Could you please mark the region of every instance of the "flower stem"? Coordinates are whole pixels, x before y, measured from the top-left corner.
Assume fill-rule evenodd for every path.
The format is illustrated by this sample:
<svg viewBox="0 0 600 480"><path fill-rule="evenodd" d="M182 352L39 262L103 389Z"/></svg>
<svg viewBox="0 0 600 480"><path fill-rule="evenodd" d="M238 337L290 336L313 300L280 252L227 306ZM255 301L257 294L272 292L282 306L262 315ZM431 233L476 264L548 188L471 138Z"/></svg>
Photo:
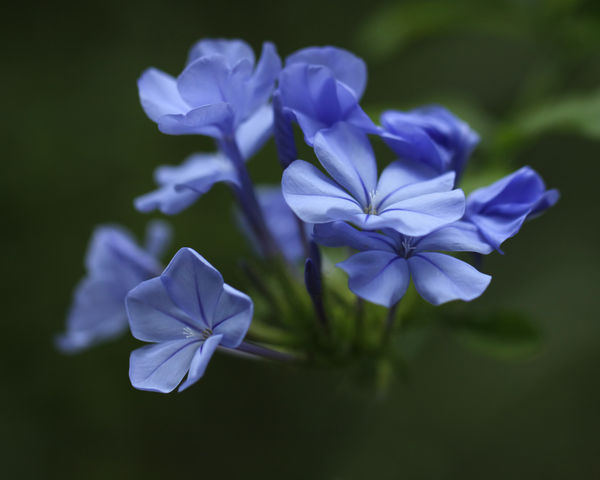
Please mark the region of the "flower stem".
<svg viewBox="0 0 600 480"><path fill-rule="evenodd" d="M239 206L258 240L265 256L269 257L274 256L278 253L278 249L267 227L259 204L255 194L254 188L243 158L235 141L235 137L232 135L226 137L219 142L219 148L230 160L233 164L236 170L241 185L235 190Z"/></svg>
<svg viewBox="0 0 600 480"><path fill-rule="evenodd" d="M384 329L382 337L382 346L386 345L389 341L394 324L399 303L399 302L389 308L385 323Z"/></svg>
<svg viewBox="0 0 600 480"><path fill-rule="evenodd" d="M299 360L296 356L264 347L254 344L246 342L242 342L235 350L246 353L251 355L270 359L280 361L289 362Z"/></svg>

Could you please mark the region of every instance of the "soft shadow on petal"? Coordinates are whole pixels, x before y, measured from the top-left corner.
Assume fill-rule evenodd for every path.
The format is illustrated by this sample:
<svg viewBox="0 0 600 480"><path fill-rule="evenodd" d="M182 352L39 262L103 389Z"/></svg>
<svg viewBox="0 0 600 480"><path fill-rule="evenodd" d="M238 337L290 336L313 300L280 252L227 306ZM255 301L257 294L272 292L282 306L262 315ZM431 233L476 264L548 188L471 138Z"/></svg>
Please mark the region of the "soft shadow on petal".
<svg viewBox="0 0 600 480"><path fill-rule="evenodd" d="M200 379L204 374L208 364L220 342L222 338L222 335L213 335L208 337L196 351L191 362L187 378L180 386L178 390L180 392L186 389Z"/></svg>
<svg viewBox="0 0 600 480"><path fill-rule="evenodd" d="M379 251L369 251L356 254L347 260L336 265L349 275L348 285L351 291L363 299L389 308L396 303L404 296L409 284L410 276L406 260L394 253Z"/></svg>
<svg viewBox="0 0 600 480"><path fill-rule="evenodd" d="M190 367L193 356L202 342L198 339L185 339L172 341L146 346L133 351L130 356L130 364L129 375L131 383L136 389L166 393L171 392L181 381Z"/></svg>
<svg viewBox="0 0 600 480"><path fill-rule="evenodd" d="M157 123L162 116L172 114L184 114L191 109L189 106L181 97L178 90L175 78L157 69L151 68L144 72L138 80L138 86L140 101L143 108L148 117Z"/></svg>
<svg viewBox="0 0 600 480"><path fill-rule="evenodd" d="M431 252L426 252L409 257L408 262L415 286L420 295L429 302L435 305L458 299L469 301L479 297L485 290L491 281L491 277L480 272L470 265L449 255Z"/></svg>
<svg viewBox="0 0 600 480"><path fill-rule="evenodd" d="M240 344L245 336L252 320L253 312L253 303L250 297L243 293L226 284L215 309L213 328L214 335L218 334L223 335L222 344L227 347L234 348Z"/></svg>

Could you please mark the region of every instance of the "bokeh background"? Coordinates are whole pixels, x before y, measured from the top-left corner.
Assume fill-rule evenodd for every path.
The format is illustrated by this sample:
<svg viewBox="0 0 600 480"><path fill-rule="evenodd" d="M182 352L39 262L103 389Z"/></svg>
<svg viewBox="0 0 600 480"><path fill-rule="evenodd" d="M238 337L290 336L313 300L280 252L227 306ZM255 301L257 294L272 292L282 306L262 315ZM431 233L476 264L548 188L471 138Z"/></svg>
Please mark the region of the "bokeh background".
<svg viewBox="0 0 600 480"><path fill-rule="evenodd" d="M593 0L403 1L305 0L301 2L107 0L100 2L15 2L2 13L2 131L3 161L0 192L2 272L2 325L0 415L0 466L3 478L138 478L411 479L600 478L600 388L598 374L600 363L598 183L600 147L600 5ZM512 168L529 163L562 192L561 203L506 244L506 255L488 257L483 270L494 274L490 289L477 303L479 307L518 309L531 316L544 341L533 356L503 361L466 348L442 331L436 333L384 397L354 385L343 370L306 370L216 356L203 380L184 394L161 395L134 391L127 380L128 354L138 343L128 337L75 356L62 356L53 347L53 336L62 330L72 290L83 273L82 259L91 230L97 223L119 222L141 235L148 217L134 212L132 198L152 188L152 171L159 164L180 162L189 153L211 147L206 138L162 136L139 108L135 79L150 65L178 74L193 41L210 36L241 37L258 49L264 39L275 41L282 56L307 45L333 44L353 50L369 64L369 85L362 105L371 113L435 102L450 106L480 132L483 140L472 161ZM221 186L174 220L176 246L193 246L232 279L237 273L234 253L245 251L244 240L230 221L230 196ZM276 182L279 172L272 143L252 162L251 173L257 180Z"/></svg>

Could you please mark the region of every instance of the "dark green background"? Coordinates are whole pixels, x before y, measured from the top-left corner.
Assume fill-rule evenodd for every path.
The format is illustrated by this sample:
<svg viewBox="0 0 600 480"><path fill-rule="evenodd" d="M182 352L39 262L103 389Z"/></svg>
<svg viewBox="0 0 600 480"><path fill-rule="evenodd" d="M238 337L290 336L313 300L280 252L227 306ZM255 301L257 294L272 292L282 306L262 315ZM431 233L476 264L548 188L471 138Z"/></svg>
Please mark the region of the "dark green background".
<svg viewBox="0 0 600 480"><path fill-rule="evenodd" d="M344 371L309 371L216 355L203 381L183 394L161 395L135 391L127 381L128 354L138 344L130 337L70 358L54 351L52 337L62 329L73 286L83 274L82 259L90 232L97 223L120 222L141 236L147 217L133 211L132 198L152 188L152 169L163 163L179 163L188 153L210 147L206 138L162 136L139 108L135 80L144 68L153 65L175 74L180 71L190 44L207 36L242 37L258 49L264 39L275 41L282 56L306 45L335 44L363 54L371 69L364 105L375 110L381 106L403 108L450 97L475 104L493 121L507 117L539 58L555 59L554 21L568 22L570 18L557 16L537 31L533 17L530 36L506 35L481 23L480 28L423 35L384 57L371 54L362 27L382 1L224 2L193 1L175 2L109 0L102 2L15 3L2 14L2 132L3 164L0 193L2 220L2 389L0 397L0 471L3 478L272 478L276 479L517 478L600 478L598 369L600 365L598 185L600 142L556 129L530 141L511 158L515 165L530 164L563 193L559 205L506 244L506 256L492 255L483 266L494 278L479 306L520 309L532 315L544 335L544 349L527 360L502 362L466 350L442 333L435 335L413 363L407 382L396 381L384 399L353 386ZM172 221L177 231L175 246L193 246L230 278L236 278L236 255L246 247L230 221L230 197L221 186ZM565 49L567 62L559 65L560 80L549 96L598 88L600 77L600 45L585 43L581 51ZM280 170L271 145L251 163L253 177L275 182ZM594 23L599 18L592 2L583 2L581 15ZM474 162L485 157L487 134L482 130L484 143ZM510 13L503 24L509 33L514 26Z"/></svg>

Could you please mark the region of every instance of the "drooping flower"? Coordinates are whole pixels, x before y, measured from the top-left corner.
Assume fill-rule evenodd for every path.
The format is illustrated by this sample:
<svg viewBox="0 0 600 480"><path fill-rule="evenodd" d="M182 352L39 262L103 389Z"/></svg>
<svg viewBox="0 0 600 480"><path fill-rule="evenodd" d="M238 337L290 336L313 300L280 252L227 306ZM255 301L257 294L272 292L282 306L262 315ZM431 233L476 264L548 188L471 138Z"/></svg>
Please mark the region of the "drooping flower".
<svg viewBox="0 0 600 480"><path fill-rule="evenodd" d="M148 117L155 121L162 132L173 135L190 134L208 135L218 139L232 135L244 122L249 130L253 130L257 138L263 137L264 116L272 116L268 109L263 108L271 95L276 79L281 67L281 62L273 45L267 42L263 45L261 58L255 66L254 51L242 40L207 39L199 42L191 49L186 66L177 79L153 67L145 71L138 81L140 100Z"/></svg>
<svg viewBox="0 0 600 480"><path fill-rule="evenodd" d="M472 192L467 199L464 219L476 226L478 230L492 248L499 250L500 245L507 239L515 235L519 230L526 219L539 215L558 201L559 195L557 190L547 190L541 177L532 169L526 166L486 187L480 188Z"/></svg>
<svg viewBox="0 0 600 480"><path fill-rule="evenodd" d="M66 332L57 337L57 345L63 352L77 352L98 343L119 336L127 329L127 317L125 307L125 298L129 290L141 282L158 274L162 267L157 258L162 254L170 239L170 228L162 222L152 222L148 228L145 248L140 247L126 230L113 226L99 226L94 232L86 256L85 262L87 273L75 290L73 302L68 315Z"/></svg>
<svg viewBox="0 0 600 480"><path fill-rule="evenodd" d="M277 103L288 120L298 123L304 135L306 143L312 146L316 134L321 130L330 128L339 122L346 122L366 132L375 133L377 128L372 121L359 105L355 91L344 83L336 78L333 71L327 66L303 63L290 63L282 71L279 77L279 84L277 92Z"/></svg>
<svg viewBox="0 0 600 480"><path fill-rule="evenodd" d="M300 160L294 161L284 172L282 180L282 190L287 203L299 218L308 223L326 223L338 220L350 222L363 229L375 230L386 227L393 228L406 235L417 236L424 235L444 225L460 219L464 212L464 193L460 190L453 190L454 171L422 182L421 168L406 168L402 161L394 162L385 168L378 180L375 157L367 137L363 132L348 124L339 123L332 128L318 133L315 138L315 152L322 166L331 175L332 180L310 163Z"/></svg>
<svg viewBox="0 0 600 480"><path fill-rule="evenodd" d="M489 284L491 277L480 272L468 264L454 257L438 252L458 252L465 251L481 253L488 253L492 250L480 235L474 226L465 222L457 222L439 229L423 237L412 237L403 235L392 229L384 229L382 233L367 231L360 231L343 222L334 222L329 224L315 225L314 232L315 241L326 246L348 246L360 251L337 265L349 275L348 287L358 296L371 302L388 307L394 306L404 295L412 278L417 291L427 302L437 305L458 299L469 301L481 295Z"/></svg>
<svg viewBox="0 0 600 480"><path fill-rule="evenodd" d="M160 276L141 283L127 295L126 305L132 335L140 340L154 343L133 351L130 358L130 379L133 386L138 389L168 393L176 388L187 373L187 379L179 387L179 391L184 390L201 378L217 346L236 348L241 344L250 325L253 313L253 302L248 296L224 283L221 274L196 252L189 248L181 248Z"/></svg>
<svg viewBox="0 0 600 480"><path fill-rule="evenodd" d="M344 49L331 46L324 46L320 47L310 47L304 48L288 56L285 63L286 67L293 64L302 64L326 67L331 73L336 80L342 83L352 90L357 100L360 100L364 92L367 81L367 68L364 61L352 53Z"/></svg>
<svg viewBox="0 0 600 480"><path fill-rule="evenodd" d="M381 121L383 129L381 136L388 145L400 158L425 164L431 168L434 173L441 174L453 170L456 174L456 183L459 181L467 161L473 150L479 142L479 136L469 126L446 109L440 106L428 106L415 109L407 112L395 111L387 111L382 114Z"/></svg>
<svg viewBox="0 0 600 480"><path fill-rule="evenodd" d="M306 256L305 244L310 237L312 230L312 225L300 221L286 203L279 186L258 185L256 189L257 198L270 233L284 257L289 263L294 263ZM261 252L257 240L240 214L238 219L244 232L257 252Z"/></svg>

